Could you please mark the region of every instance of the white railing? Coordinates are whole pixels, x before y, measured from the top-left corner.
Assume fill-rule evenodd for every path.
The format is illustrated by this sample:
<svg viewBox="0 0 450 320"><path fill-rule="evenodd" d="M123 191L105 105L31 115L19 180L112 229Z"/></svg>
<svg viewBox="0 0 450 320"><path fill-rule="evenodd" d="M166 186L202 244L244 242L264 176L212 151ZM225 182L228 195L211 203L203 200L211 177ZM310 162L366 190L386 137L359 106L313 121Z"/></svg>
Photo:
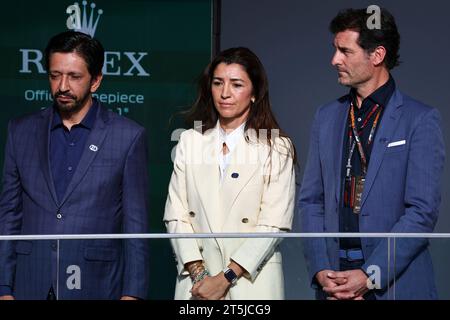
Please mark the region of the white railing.
<svg viewBox="0 0 450 320"><path fill-rule="evenodd" d="M35 235L14 235L0 236L0 241L5 240L70 240L93 239L164 239L187 238L450 238L450 233L285 233L280 233L193 233L156 233L134 234L67 234Z"/></svg>

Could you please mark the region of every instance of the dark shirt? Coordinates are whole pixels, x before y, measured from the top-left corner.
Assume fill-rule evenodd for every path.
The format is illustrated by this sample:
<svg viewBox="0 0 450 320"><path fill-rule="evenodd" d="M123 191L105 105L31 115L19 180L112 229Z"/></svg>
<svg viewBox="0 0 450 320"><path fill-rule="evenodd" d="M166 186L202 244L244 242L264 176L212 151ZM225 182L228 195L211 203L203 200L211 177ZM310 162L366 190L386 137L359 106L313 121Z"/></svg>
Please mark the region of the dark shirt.
<svg viewBox="0 0 450 320"><path fill-rule="evenodd" d="M356 93L354 89L350 89L349 97L350 101L353 101L355 113L355 125L358 131L362 126L363 121L377 103L381 108L381 112L376 129L375 135L381 123L383 111L395 90L395 80L390 76L388 81L369 96L364 99L359 109L357 106L356 97ZM343 199L344 191L342 188L340 205L339 226L340 232L359 232L359 214L353 213L353 208L345 207ZM374 138L371 145L367 146L367 143L373 123L376 117L376 111L359 134L361 139L368 166L369 164ZM346 166L349 154L349 147L348 128L350 124L350 118L348 115L347 124L344 136L342 167L341 169L342 185L344 189L346 172ZM356 146L352 156L351 163L352 167L351 174L355 176L362 176L361 158ZM361 248L361 243L360 238L340 238L340 249ZM350 109L346 109L347 113Z"/></svg>
<svg viewBox="0 0 450 320"><path fill-rule="evenodd" d="M89 134L95 122L98 105L97 101L93 98L93 103L88 112L80 123L72 126L70 130L65 127L59 114L55 107L50 132L50 163L53 180L58 200L62 200L82 155Z"/></svg>

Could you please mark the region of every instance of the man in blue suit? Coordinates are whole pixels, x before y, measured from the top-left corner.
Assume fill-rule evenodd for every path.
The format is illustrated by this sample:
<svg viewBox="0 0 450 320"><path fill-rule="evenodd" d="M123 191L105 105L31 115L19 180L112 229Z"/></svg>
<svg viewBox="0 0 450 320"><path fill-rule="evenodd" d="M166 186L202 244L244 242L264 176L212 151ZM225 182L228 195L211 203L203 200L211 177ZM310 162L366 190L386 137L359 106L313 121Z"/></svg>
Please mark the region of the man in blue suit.
<svg viewBox="0 0 450 320"><path fill-rule="evenodd" d="M440 183L444 160L444 147L438 111L401 93L397 88L389 71L398 64L400 38L394 18L387 10L381 9L381 28L370 29L369 15L364 10L349 9L340 12L329 25L334 37L335 53L331 63L337 69L339 83L351 88L349 94L318 109L313 123L308 158L299 198L302 232L362 232L427 233L433 231L438 215L440 200ZM433 299L437 297L427 239L399 238L389 243L387 238L312 238L304 241L305 255L312 285L317 291L317 299Z"/></svg>
<svg viewBox="0 0 450 320"><path fill-rule="evenodd" d="M48 44L45 53L51 91L54 99L54 106L12 121L8 128L3 177L3 189L0 199L0 232L4 235L142 233L148 232L147 192L148 188L146 164L146 142L144 129L135 123L108 110L91 96L101 85L104 50L99 41L83 33L69 31L54 36ZM143 240L125 240L102 239L96 240L36 241L0 242L0 297L4 299L132 299L148 297L148 243Z"/></svg>

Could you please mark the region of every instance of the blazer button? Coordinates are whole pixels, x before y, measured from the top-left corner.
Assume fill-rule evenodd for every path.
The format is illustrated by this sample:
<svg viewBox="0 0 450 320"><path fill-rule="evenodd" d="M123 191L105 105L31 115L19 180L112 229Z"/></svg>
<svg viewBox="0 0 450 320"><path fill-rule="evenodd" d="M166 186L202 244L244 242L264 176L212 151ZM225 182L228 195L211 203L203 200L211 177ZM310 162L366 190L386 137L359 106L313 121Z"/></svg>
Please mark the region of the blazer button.
<svg viewBox="0 0 450 320"><path fill-rule="evenodd" d="M61 212L57 212L56 218L58 219L62 219L63 216Z"/></svg>
<svg viewBox="0 0 450 320"><path fill-rule="evenodd" d="M192 217L195 217L195 213L192 211L190 213L189 211L189 215Z"/></svg>
<svg viewBox="0 0 450 320"><path fill-rule="evenodd" d="M242 221L242 223L248 223L249 219L248 221L248 218L243 218Z"/></svg>

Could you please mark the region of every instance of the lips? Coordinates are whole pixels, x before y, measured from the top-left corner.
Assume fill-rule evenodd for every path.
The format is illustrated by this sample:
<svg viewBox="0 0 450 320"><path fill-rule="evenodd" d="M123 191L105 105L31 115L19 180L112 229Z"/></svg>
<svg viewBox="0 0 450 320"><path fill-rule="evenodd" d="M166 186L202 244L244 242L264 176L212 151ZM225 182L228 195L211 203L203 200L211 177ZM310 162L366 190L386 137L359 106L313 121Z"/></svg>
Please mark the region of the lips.
<svg viewBox="0 0 450 320"><path fill-rule="evenodd" d="M58 97L57 99L58 103L63 104L68 104L73 102L74 100L74 99L67 97Z"/></svg>
<svg viewBox="0 0 450 320"><path fill-rule="evenodd" d="M68 96L58 96L57 99L62 100L73 100L73 98Z"/></svg>
<svg viewBox="0 0 450 320"><path fill-rule="evenodd" d="M61 102L69 102L75 100L75 97L71 95L65 94L64 94L58 93L60 94L56 94L56 99Z"/></svg>
<svg viewBox="0 0 450 320"><path fill-rule="evenodd" d="M233 104L229 103L219 103L219 107L220 106L224 108L228 108L233 106Z"/></svg>

